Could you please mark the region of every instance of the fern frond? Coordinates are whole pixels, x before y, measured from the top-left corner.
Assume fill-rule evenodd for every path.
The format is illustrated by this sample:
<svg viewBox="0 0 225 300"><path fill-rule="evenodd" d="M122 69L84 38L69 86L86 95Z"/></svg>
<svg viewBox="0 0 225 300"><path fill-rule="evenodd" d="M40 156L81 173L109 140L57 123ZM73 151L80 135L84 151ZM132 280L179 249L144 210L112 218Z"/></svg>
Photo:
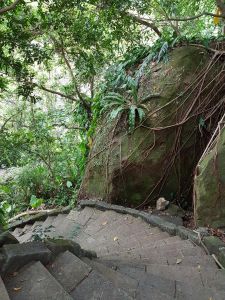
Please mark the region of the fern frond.
<svg viewBox="0 0 225 300"><path fill-rule="evenodd" d="M119 93L113 92L108 93L106 96L103 97L103 101L107 101L107 100L111 101L112 100L117 101L122 103L125 100L123 96L122 97Z"/></svg>
<svg viewBox="0 0 225 300"><path fill-rule="evenodd" d="M135 105L131 105L129 109L129 129L132 131L135 127L136 111L137 107Z"/></svg>
<svg viewBox="0 0 225 300"><path fill-rule="evenodd" d="M160 62L165 55L167 54L169 46L168 42L165 42L162 46L159 52L157 62Z"/></svg>
<svg viewBox="0 0 225 300"><path fill-rule="evenodd" d="M146 115L144 110L142 108L138 107L137 110L139 121L140 122L142 122L145 116Z"/></svg>
<svg viewBox="0 0 225 300"><path fill-rule="evenodd" d="M124 107L119 107L116 109L112 110L112 112L110 114L110 119L115 119L119 114L121 112L124 110Z"/></svg>

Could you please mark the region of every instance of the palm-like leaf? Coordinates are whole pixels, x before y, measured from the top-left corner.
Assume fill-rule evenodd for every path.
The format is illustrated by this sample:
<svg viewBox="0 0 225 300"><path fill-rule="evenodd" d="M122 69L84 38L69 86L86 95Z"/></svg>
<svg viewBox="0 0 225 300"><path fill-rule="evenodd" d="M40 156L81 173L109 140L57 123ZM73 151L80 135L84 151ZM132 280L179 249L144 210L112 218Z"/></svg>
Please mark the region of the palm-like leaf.
<svg viewBox="0 0 225 300"><path fill-rule="evenodd" d="M124 111L124 107L118 107L118 108L111 111L110 116L111 119L115 119L119 114L120 112Z"/></svg>
<svg viewBox="0 0 225 300"><path fill-rule="evenodd" d="M135 105L131 105L129 111L129 124L130 130L133 130L135 128L136 112L137 107Z"/></svg>

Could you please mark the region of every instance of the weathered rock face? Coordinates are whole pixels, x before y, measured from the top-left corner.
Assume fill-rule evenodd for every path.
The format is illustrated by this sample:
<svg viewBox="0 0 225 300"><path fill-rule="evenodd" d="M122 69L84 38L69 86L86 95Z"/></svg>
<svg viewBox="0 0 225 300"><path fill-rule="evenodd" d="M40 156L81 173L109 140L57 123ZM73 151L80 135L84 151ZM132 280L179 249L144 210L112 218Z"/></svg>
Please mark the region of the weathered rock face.
<svg viewBox="0 0 225 300"><path fill-rule="evenodd" d="M195 217L197 225L200 226L225 227L225 129L223 129L219 137L217 142L208 154L203 158L198 167L198 173L195 178L194 190L195 194Z"/></svg>
<svg viewBox="0 0 225 300"><path fill-rule="evenodd" d="M164 197L169 200L177 196L181 198L190 188L194 166L200 157L200 140L204 139L204 134L199 132L199 117L192 117L181 126L178 124L182 119L196 97L197 88L192 93L184 91L194 82L200 71L208 64L209 54L201 49L189 46L175 49L170 55L168 63L160 63L149 66L149 73L141 78L139 90L139 99L143 99L151 95L159 95L151 98L146 104L148 108L148 117L142 126L138 126L132 134L128 132L125 114L119 120L110 121L108 117L104 118L98 127L79 195L79 199L90 198L100 198L115 203L120 203L124 205L135 206L142 204L144 200L149 199L153 202L160 197ZM198 102L199 106L204 98L200 98ZM203 92L208 93L207 88Z"/></svg>

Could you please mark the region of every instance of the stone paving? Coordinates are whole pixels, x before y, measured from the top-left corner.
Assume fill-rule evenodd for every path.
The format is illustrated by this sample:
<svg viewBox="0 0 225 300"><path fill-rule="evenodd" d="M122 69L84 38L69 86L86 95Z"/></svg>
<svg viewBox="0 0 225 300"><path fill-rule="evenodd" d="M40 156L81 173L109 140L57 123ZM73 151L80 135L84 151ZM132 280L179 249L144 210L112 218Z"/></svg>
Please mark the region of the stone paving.
<svg viewBox="0 0 225 300"><path fill-rule="evenodd" d="M224 270L218 268L211 256L206 254L203 248L199 247L189 240L183 240L177 236L172 236L156 227L152 227L141 219L130 215L109 210L103 211L90 207L85 207L80 210L74 210L66 214L59 214L55 216L50 216L44 221L37 221L33 224L14 230L13 234L24 247L32 240L61 237L75 241L84 249L96 252L97 258L91 259L84 257L78 257L68 251L59 254L53 262L47 264L42 261L31 262L11 275L3 277L4 283L0 280L0 299L25 300L62 300L66 299L87 300L125 300L138 299L169 300L173 299L182 300L225 300L225 277Z"/></svg>

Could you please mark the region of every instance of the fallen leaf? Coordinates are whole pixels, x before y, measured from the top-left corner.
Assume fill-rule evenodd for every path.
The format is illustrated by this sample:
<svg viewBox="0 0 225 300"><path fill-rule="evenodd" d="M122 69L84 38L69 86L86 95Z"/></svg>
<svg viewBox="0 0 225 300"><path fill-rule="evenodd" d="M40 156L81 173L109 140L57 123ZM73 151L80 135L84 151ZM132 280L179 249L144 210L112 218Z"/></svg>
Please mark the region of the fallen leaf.
<svg viewBox="0 0 225 300"><path fill-rule="evenodd" d="M113 241L114 239L114 241L118 241L118 237L114 237Z"/></svg>
<svg viewBox="0 0 225 300"><path fill-rule="evenodd" d="M177 259L176 262L176 264L180 264L182 261L182 259Z"/></svg>
<svg viewBox="0 0 225 300"><path fill-rule="evenodd" d="M16 287L12 289L15 291L19 291L23 288L21 287Z"/></svg>

